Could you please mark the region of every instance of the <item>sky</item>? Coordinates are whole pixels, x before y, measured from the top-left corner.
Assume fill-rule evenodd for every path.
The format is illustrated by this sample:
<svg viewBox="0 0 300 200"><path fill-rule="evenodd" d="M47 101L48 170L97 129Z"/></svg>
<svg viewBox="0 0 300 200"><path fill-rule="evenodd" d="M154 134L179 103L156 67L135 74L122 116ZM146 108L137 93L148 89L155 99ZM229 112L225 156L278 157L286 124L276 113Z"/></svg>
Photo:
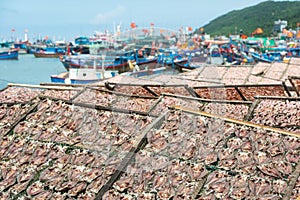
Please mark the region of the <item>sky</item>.
<svg viewBox="0 0 300 200"><path fill-rule="evenodd" d="M55 40L64 40L71 41L78 35L91 36L96 31L102 32L106 30L113 32L115 26L121 23L121 30L129 29L132 22L136 23L138 27L149 27L151 22L156 27L160 27L174 30L178 30L182 27L191 27L195 29L205 25L215 18L234 10L239 10L266 1L264 0L187 0L149 0L147 1L141 0L49 0L0 0L0 40L8 40L13 37L22 40L26 29L30 39L33 40L47 36Z"/></svg>

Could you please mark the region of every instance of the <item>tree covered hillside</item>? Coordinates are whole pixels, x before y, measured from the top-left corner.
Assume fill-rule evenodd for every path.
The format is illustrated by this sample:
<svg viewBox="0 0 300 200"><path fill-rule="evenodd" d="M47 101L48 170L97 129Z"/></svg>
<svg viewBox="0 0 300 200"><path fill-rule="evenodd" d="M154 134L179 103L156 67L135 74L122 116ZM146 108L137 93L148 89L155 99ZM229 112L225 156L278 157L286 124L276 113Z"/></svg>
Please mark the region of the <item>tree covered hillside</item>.
<svg viewBox="0 0 300 200"><path fill-rule="evenodd" d="M241 29L245 35L249 35L257 28L259 27L263 29L265 35L269 35L273 32L274 21L279 19L288 21L288 28L292 28L295 29L297 25L300 21L300 1L267 1L257 5L245 8L246 9L232 11L213 20L208 24L203 27L205 32L212 35L218 35L239 34Z"/></svg>

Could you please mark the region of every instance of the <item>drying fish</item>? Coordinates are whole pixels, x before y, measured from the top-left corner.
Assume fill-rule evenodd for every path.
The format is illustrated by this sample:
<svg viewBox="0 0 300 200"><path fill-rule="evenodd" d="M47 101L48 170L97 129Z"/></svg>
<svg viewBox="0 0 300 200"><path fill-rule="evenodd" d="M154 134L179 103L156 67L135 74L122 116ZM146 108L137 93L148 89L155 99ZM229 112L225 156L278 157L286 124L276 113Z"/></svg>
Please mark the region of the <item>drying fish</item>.
<svg viewBox="0 0 300 200"><path fill-rule="evenodd" d="M224 159L219 161L218 166L223 169L226 170L231 170L235 168L237 164L237 162L236 158L232 158L230 159Z"/></svg>
<svg viewBox="0 0 300 200"><path fill-rule="evenodd" d="M6 200L10 198L10 193L8 192L0 192L0 200Z"/></svg>
<svg viewBox="0 0 300 200"><path fill-rule="evenodd" d="M169 178L171 182L172 185L176 186L180 184L181 184L186 181L186 175L184 174L179 174L175 173L172 177Z"/></svg>
<svg viewBox="0 0 300 200"><path fill-rule="evenodd" d="M232 190L230 194L230 198L231 197L234 199L243 199L249 196L250 192L249 188L245 185L244 187L234 187L230 190Z"/></svg>
<svg viewBox="0 0 300 200"><path fill-rule="evenodd" d="M254 162L253 158L253 154L250 152L238 152L236 155L238 165L242 165L241 166L252 164Z"/></svg>
<svg viewBox="0 0 300 200"><path fill-rule="evenodd" d="M191 164L191 165L188 169L189 174L191 177L191 179L196 181L202 178L208 174L209 173L203 165L197 164Z"/></svg>
<svg viewBox="0 0 300 200"><path fill-rule="evenodd" d="M121 192L122 192L127 189L130 189L133 181L132 177L128 177L126 178L122 178L116 182L115 181L114 188L117 190Z"/></svg>
<svg viewBox="0 0 300 200"><path fill-rule="evenodd" d="M0 191L3 191L16 183L16 177L12 176L14 177L10 177L6 179L1 181L0 184Z"/></svg>
<svg viewBox="0 0 300 200"><path fill-rule="evenodd" d="M72 188L68 191L68 195L74 197L78 195L80 193L84 191L87 185L87 183L85 182L80 182L78 183Z"/></svg>
<svg viewBox="0 0 300 200"><path fill-rule="evenodd" d="M217 180L216 181L209 184L207 186L209 190L212 190L217 198L222 198L228 194L229 192L230 186L229 188L229 183L227 179L228 178L221 178Z"/></svg>
<svg viewBox="0 0 300 200"><path fill-rule="evenodd" d="M277 178L281 176L278 170L274 167L273 163L269 162L270 163L264 163L256 167L260 170L260 171L267 175L272 176Z"/></svg>
<svg viewBox="0 0 300 200"><path fill-rule="evenodd" d="M272 186L273 184L273 191L279 194L283 194L287 188L288 186L286 181L280 180L274 180Z"/></svg>
<svg viewBox="0 0 300 200"><path fill-rule="evenodd" d="M29 196L34 196L43 192L44 190L44 184L41 182L37 181L33 183L27 188L27 190L26 191Z"/></svg>
<svg viewBox="0 0 300 200"><path fill-rule="evenodd" d="M67 193L63 194L59 192L54 192L52 195L52 199L59 200L65 200L67 198L67 194L65 194Z"/></svg>
<svg viewBox="0 0 300 200"><path fill-rule="evenodd" d="M274 157L275 156L281 154L283 154L285 151L285 149L282 143L276 143L278 144L270 145L270 146L267 150L268 153L270 153L270 155Z"/></svg>
<svg viewBox="0 0 300 200"><path fill-rule="evenodd" d="M78 195L77 198L79 200L86 200L95 199L96 197L97 196L93 193L82 193Z"/></svg>
<svg viewBox="0 0 300 200"><path fill-rule="evenodd" d="M171 187L166 186L162 188L158 191L157 196L159 199L166 200L172 198L175 194L174 188L173 190Z"/></svg>
<svg viewBox="0 0 300 200"><path fill-rule="evenodd" d="M86 191L91 192L97 194L101 188L105 183L105 179L104 178L100 176L101 177L96 178L94 181L87 186Z"/></svg>
<svg viewBox="0 0 300 200"><path fill-rule="evenodd" d="M64 180L65 177L62 175L58 175L60 176L56 176L52 178L48 178L50 179L44 184L47 185L48 185L50 189L56 189L57 187L61 187L60 186Z"/></svg>
<svg viewBox="0 0 300 200"><path fill-rule="evenodd" d="M11 193L16 195L21 193L21 192L25 191L28 186L30 182L30 180L29 180L19 183L16 184L11 187L10 188L9 190Z"/></svg>
<svg viewBox="0 0 300 200"><path fill-rule="evenodd" d="M207 165L213 164L213 163L217 162L218 158L217 154L215 153L217 152L212 152L214 151L210 152L207 153L205 158L204 159L204 163Z"/></svg>
<svg viewBox="0 0 300 200"><path fill-rule="evenodd" d="M34 168L30 168L29 166L26 168L22 170L24 171L20 171L20 173L17 178L17 181L20 183L31 180L34 176L36 174L36 170Z"/></svg>
<svg viewBox="0 0 300 200"><path fill-rule="evenodd" d="M34 200L48 200L52 199L52 192L50 191L46 191L42 192L32 198Z"/></svg>
<svg viewBox="0 0 300 200"><path fill-rule="evenodd" d="M157 175L154 177L154 181L153 183L154 189L158 189L158 190L164 185L168 182L168 177L162 174L161 175Z"/></svg>
<svg viewBox="0 0 300 200"><path fill-rule="evenodd" d="M274 167L280 172L284 175L289 175L293 172L293 168L291 164L283 160L276 160L274 163Z"/></svg>
<svg viewBox="0 0 300 200"><path fill-rule="evenodd" d="M89 183L91 182L98 177L102 175L103 171L100 169L99 169L95 168L97 169L84 170L84 173L82 177L84 178L81 178Z"/></svg>
<svg viewBox="0 0 300 200"><path fill-rule="evenodd" d="M72 180L68 180L70 181L64 182L59 186L56 187L56 190L60 192L68 191L75 187L77 183L78 182L76 182Z"/></svg>
<svg viewBox="0 0 300 200"><path fill-rule="evenodd" d="M241 148L241 146L243 143L241 139L239 138L237 138L233 137L235 138L230 138L227 143L228 148L233 149L233 150Z"/></svg>
<svg viewBox="0 0 300 200"><path fill-rule="evenodd" d="M289 150L286 152L286 156L285 156L287 161L289 162L296 163L299 161L300 157L300 152L296 150Z"/></svg>

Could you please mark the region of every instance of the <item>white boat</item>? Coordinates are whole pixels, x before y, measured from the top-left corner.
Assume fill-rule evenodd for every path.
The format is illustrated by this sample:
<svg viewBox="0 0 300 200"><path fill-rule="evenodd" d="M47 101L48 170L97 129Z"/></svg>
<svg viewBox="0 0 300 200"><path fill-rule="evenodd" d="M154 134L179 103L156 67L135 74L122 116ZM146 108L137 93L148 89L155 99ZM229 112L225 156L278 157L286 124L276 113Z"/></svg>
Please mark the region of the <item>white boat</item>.
<svg viewBox="0 0 300 200"><path fill-rule="evenodd" d="M80 68L76 69L72 68L67 72L64 72L58 75L52 75L51 78L51 82L57 83L74 84L86 84L101 81L101 80L117 76L119 74L118 71L108 71L92 69L84 68Z"/></svg>

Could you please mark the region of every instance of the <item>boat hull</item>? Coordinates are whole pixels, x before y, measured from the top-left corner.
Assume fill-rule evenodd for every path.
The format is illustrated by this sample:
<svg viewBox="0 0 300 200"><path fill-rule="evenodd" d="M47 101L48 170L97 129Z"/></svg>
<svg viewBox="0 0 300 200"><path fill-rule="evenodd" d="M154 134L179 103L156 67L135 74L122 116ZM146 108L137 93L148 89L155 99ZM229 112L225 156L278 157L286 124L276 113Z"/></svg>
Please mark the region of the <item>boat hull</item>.
<svg viewBox="0 0 300 200"><path fill-rule="evenodd" d="M49 78L51 78L51 82L56 83L76 84L86 84L100 81L104 79L113 77L118 75L118 71L105 71L101 72L97 71L94 69L72 69L68 72L64 72L58 75L53 75Z"/></svg>
<svg viewBox="0 0 300 200"><path fill-rule="evenodd" d="M18 56L19 54L17 50L13 51L3 52L0 53L0 60L18 60Z"/></svg>
<svg viewBox="0 0 300 200"><path fill-rule="evenodd" d="M34 52L34 56L37 58L58 58L62 55L64 54L54 53L46 53Z"/></svg>
<svg viewBox="0 0 300 200"><path fill-rule="evenodd" d="M71 79L55 76L57 75L53 75L52 77L51 75L51 82L54 83L61 83L65 84L63 83L72 84L87 84L97 82L102 80L102 79L86 80L75 79Z"/></svg>

